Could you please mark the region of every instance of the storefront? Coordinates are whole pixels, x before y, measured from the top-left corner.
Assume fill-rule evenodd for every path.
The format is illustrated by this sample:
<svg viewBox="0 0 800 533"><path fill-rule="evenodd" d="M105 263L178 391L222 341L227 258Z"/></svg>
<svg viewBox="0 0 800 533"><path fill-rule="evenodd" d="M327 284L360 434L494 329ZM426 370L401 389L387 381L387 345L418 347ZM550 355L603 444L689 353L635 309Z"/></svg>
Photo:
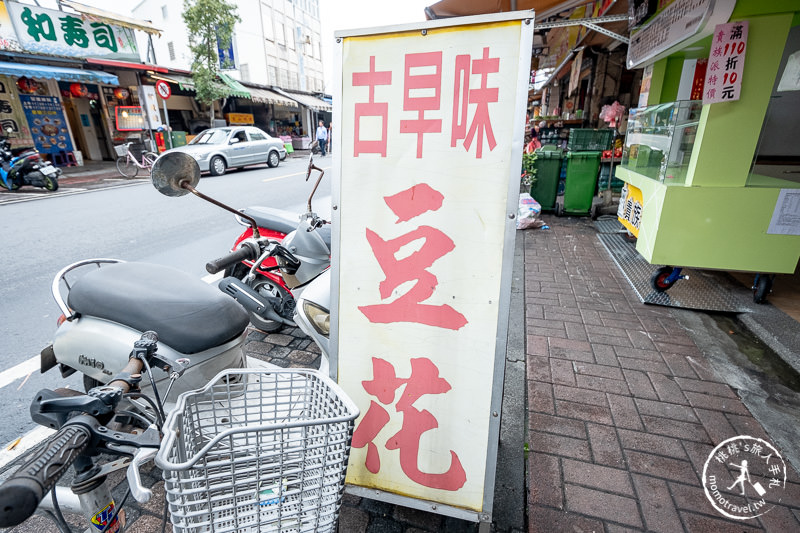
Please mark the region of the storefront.
<svg viewBox="0 0 800 533"><path fill-rule="evenodd" d="M796 169L800 160L796 139L789 141L780 124L798 123L798 109L772 103L774 94L796 98L798 88L798 25L800 10L795 2L765 4L752 0L741 0L734 4L676 0L632 35L628 56L629 68L647 68L648 91L643 91L643 106L631 115L623 162L616 175L627 183L621 217L631 232L638 235L636 250L651 264L764 273L793 273L800 253L800 180L785 168ZM698 75L698 62L705 61L705 70ZM689 101L693 93L701 99Z"/></svg>

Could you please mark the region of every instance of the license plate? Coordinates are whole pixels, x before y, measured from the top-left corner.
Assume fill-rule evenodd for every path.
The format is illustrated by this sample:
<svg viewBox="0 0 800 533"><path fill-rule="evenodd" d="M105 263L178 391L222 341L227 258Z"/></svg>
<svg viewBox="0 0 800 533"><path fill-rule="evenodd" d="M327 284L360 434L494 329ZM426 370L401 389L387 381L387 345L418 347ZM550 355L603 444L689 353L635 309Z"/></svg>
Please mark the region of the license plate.
<svg viewBox="0 0 800 533"><path fill-rule="evenodd" d="M57 169L54 167L50 166L40 167L40 172L45 175L57 174Z"/></svg>

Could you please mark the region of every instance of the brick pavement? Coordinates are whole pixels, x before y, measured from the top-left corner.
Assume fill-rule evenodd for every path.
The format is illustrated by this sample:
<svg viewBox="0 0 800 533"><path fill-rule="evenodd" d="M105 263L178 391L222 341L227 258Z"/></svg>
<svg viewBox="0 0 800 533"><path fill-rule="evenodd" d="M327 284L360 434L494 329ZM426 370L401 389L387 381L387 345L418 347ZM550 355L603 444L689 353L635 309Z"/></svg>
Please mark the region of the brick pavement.
<svg viewBox="0 0 800 533"><path fill-rule="evenodd" d="M727 438L744 435L770 440L730 386L721 381L668 308L642 305L598 239L588 219L553 219L550 230L520 232L525 241L525 295L527 344L528 424L528 523L530 532L579 531L617 532L642 530L662 532L747 531L800 532L800 480L791 466L781 503L757 519L729 520L715 510L705 496L701 480L704 463L714 447Z"/></svg>

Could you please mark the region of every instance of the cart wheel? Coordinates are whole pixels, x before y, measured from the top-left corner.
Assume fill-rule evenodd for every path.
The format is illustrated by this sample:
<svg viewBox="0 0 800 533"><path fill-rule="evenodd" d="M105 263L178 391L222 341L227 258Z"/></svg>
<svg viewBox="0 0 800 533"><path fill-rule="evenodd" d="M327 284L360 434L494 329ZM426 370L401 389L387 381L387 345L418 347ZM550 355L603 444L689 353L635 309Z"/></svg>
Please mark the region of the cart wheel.
<svg viewBox="0 0 800 533"><path fill-rule="evenodd" d="M590 216L591 220L596 220L598 217L598 213L599 209L597 204L593 204L591 207L590 212Z"/></svg>
<svg viewBox="0 0 800 533"><path fill-rule="evenodd" d="M773 277L765 274L758 274L754 282L753 291L753 299L756 304L762 304L766 303L767 296L772 292Z"/></svg>
<svg viewBox="0 0 800 533"><path fill-rule="evenodd" d="M657 292L665 292L674 285L675 281L668 282L667 280L673 272L674 268L669 266L665 266L656 270L652 275L650 280L652 288Z"/></svg>

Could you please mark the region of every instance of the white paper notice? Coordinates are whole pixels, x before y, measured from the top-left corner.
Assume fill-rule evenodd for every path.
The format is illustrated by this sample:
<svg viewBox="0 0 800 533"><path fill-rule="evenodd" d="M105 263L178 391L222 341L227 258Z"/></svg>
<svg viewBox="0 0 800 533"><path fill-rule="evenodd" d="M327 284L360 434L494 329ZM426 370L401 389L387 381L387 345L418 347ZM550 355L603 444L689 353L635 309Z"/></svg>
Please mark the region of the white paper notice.
<svg viewBox="0 0 800 533"><path fill-rule="evenodd" d="M769 234L790 235L800 235L800 189L781 189L767 233Z"/></svg>

